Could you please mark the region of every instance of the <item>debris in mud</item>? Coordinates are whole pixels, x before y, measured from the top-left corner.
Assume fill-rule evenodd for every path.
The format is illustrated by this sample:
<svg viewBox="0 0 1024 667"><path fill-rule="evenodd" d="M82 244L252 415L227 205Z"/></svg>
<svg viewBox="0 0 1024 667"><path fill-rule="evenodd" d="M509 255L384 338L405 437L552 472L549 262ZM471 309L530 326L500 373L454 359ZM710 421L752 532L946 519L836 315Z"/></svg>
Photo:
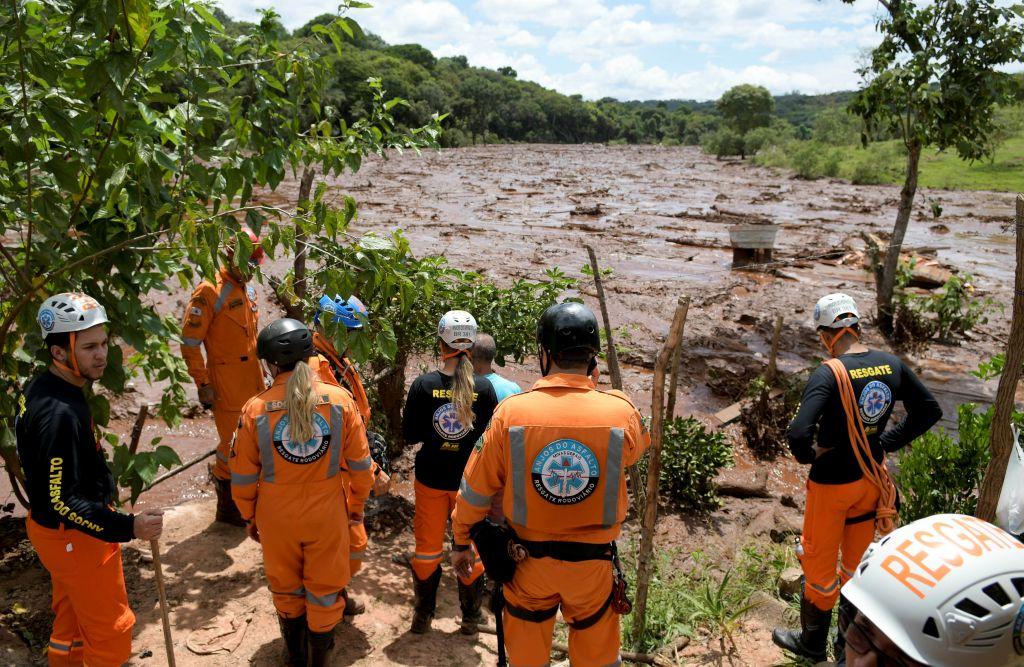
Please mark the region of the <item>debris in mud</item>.
<svg viewBox="0 0 1024 667"><path fill-rule="evenodd" d="M771 460L788 450L786 431L799 403L799 391L798 384L791 376L778 379L783 388L774 390L766 383L760 382L753 386L753 397L741 407L739 417L743 435L751 452L757 457L763 460Z"/></svg>
<svg viewBox="0 0 1024 667"><path fill-rule="evenodd" d="M602 204L599 202L590 206L579 204L570 211L570 215L587 216L597 216L603 214Z"/></svg>
<svg viewBox="0 0 1024 667"><path fill-rule="evenodd" d="M746 393L750 384L763 370L759 360L750 359L758 364L758 368L741 364L736 360L731 361L720 357L716 357L706 360L706 384L714 393L731 398L735 400Z"/></svg>
<svg viewBox="0 0 1024 667"><path fill-rule="evenodd" d="M767 498L772 497L767 488L768 476L767 468L761 466L754 468L727 468L720 471L716 477L714 482L719 495L737 498Z"/></svg>
<svg viewBox="0 0 1024 667"><path fill-rule="evenodd" d="M244 610L223 611L216 617L198 629L193 631L187 638L186 645L190 651L198 655L225 654L233 653L241 644L255 613L255 608L251 607Z"/></svg>
<svg viewBox="0 0 1024 667"><path fill-rule="evenodd" d="M936 224L929 227L930 231L937 234L947 234L951 231L948 226L940 223L941 224Z"/></svg>
<svg viewBox="0 0 1024 667"><path fill-rule="evenodd" d="M600 226L584 223L569 222L562 226L563 229L584 231L598 233L604 231Z"/></svg>
<svg viewBox="0 0 1024 667"><path fill-rule="evenodd" d="M372 497L367 501L364 513L364 525L369 535L391 538L405 530L411 528L414 514L414 505L400 495L390 494L382 497Z"/></svg>

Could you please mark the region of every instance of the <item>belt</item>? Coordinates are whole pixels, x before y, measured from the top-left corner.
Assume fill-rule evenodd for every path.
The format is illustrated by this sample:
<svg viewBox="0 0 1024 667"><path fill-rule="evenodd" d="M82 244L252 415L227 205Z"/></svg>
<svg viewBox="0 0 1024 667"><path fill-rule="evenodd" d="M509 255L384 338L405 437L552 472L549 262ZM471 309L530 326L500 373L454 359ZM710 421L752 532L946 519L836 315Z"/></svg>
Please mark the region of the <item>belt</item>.
<svg viewBox="0 0 1024 667"><path fill-rule="evenodd" d="M519 544L526 548L531 558L550 558L570 562L580 562L590 560L603 560L612 561L615 556L613 545L609 543L601 543L595 544L589 543L558 541L535 541L519 540Z"/></svg>

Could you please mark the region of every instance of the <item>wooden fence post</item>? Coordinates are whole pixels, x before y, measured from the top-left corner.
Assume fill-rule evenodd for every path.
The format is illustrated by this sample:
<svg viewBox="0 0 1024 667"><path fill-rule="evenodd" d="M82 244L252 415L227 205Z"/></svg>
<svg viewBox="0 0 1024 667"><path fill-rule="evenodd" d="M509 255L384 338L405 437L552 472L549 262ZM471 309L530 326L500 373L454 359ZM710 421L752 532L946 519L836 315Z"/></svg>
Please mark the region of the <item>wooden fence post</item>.
<svg viewBox="0 0 1024 667"><path fill-rule="evenodd" d="M991 457L981 485L976 516L991 523L994 519L997 505L1012 448L1011 420L1016 390L1024 360L1024 195L1018 195L1016 202L1016 262L1013 305L1010 334L1005 355L1005 365L999 381L990 433L990 449Z"/></svg>
<svg viewBox="0 0 1024 667"><path fill-rule="evenodd" d="M590 245L584 246L589 253L590 264L592 269L606 336L607 352L607 362L612 385L614 389L622 391L622 379L609 318L600 270L595 252Z"/></svg>
<svg viewBox="0 0 1024 667"><path fill-rule="evenodd" d="M639 650L644 631L649 582L653 570L652 557L654 529L657 517L661 451L663 438L663 426L665 410L665 375L673 352L682 337L689 302L681 298L677 304L674 318L664 345L658 356L655 366L652 396L652 408L651 445L648 460L646 502L641 529L641 544L638 558L636 603L633 612L633 645Z"/></svg>
<svg viewBox="0 0 1024 667"><path fill-rule="evenodd" d="M777 375L777 359L781 336L781 332L783 323L783 318L782 314L778 314L776 320L771 344L770 353L766 375L766 381L770 386L774 381Z"/></svg>

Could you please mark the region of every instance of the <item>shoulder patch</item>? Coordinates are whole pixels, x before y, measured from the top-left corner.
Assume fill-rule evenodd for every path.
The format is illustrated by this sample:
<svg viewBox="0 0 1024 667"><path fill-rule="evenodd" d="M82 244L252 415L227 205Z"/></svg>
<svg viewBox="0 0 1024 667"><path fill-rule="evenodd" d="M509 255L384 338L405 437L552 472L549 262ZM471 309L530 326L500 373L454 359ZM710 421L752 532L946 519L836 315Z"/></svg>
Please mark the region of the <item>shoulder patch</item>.
<svg viewBox="0 0 1024 667"><path fill-rule="evenodd" d="M285 409L285 401L269 401L265 403L265 411L270 412L277 411Z"/></svg>

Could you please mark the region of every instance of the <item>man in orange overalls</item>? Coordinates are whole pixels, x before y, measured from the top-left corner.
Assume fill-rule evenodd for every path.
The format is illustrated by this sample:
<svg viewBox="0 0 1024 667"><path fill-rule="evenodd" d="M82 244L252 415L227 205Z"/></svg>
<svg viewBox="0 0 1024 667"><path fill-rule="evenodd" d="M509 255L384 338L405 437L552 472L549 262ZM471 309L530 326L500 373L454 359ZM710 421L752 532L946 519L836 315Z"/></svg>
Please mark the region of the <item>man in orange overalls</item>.
<svg viewBox="0 0 1024 667"><path fill-rule="evenodd" d="M255 288L247 283L251 275L232 263L233 252L229 250L228 261L219 271L215 284L205 280L197 286L190 299L182 323L182 356L197 387L200 402L207 408L212 407L219 439L215 462L212 471L217 497L216 521L241 526L245 525L231 498L228 459L230 444L242 407L248 399L265 389L266 385L256 352L259 313ZM250 265L262 264L264 256L260 240L251 230L245 229L255 247L249 261ZM205 346L206 360L199 349Z"/></svg>
<svg viewBox="0 0 1024 667"><path fill-rule="evenodd" d="M597 321L592 312L581 304L565 303L549 307L542 316L537 331L542 375L529 392L507 397L497 408L482 443L465 468L453 515L453 563L460 572L472 566L469 530L488 515L494 494L502 493L504 515L530 556L518 564L511 582L505 585L506 608L504 616L510 665L517 667L549 665L555 615L560 608L569 625L569 658L573 665L619 665L620 634L618 613L613 612L615 543L629 505L624 474L651 442L637 409L621 391L597 392L590 378L599 346Z"/></svg>
<svg viewBox="0 0 1024 667"><path fill-rule="evenodd" d="M274 376L274 385L248 401L244 407L230 456L232 495L248 526L249 534L263 545L265 570L279 617L290 665L305 667L308 659L313 667L324 666L333 643L332 630L342 618L345 602L341 592L349 581L348 554L349 523L361 523L364 504L373 483L369 451L362 420L349 394L338 386L319 381L307 362L315 355L310 331L299 321L281 318L260 332L258 342L259 358L266 360Z"/></svg>

